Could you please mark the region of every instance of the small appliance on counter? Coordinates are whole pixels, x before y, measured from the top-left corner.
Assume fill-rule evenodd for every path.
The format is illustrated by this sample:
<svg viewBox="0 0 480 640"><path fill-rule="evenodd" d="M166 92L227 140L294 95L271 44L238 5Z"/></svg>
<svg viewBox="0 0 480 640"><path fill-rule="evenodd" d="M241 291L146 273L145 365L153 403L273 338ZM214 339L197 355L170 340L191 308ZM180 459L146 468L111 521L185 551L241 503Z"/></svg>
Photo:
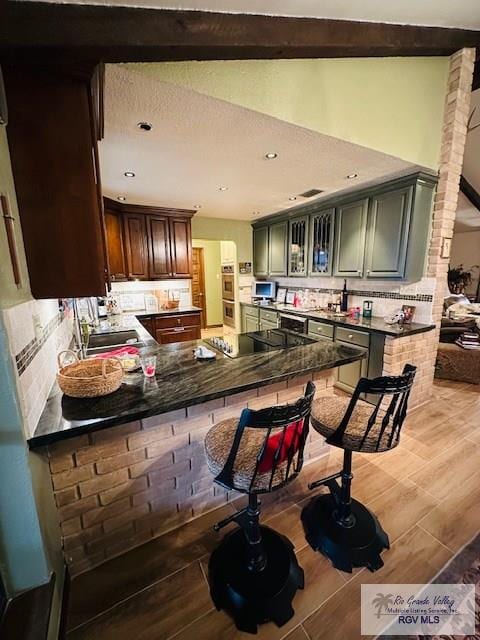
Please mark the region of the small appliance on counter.
<svg viewBox="0 0 480 640"><path fill-rule="evenodd" d="M252 293L251 295L252 299L258 301L259 304L262 305L268 304L275 300L276 294L276 283L272 281L259 281L257 280L252 283Z"/></svg>

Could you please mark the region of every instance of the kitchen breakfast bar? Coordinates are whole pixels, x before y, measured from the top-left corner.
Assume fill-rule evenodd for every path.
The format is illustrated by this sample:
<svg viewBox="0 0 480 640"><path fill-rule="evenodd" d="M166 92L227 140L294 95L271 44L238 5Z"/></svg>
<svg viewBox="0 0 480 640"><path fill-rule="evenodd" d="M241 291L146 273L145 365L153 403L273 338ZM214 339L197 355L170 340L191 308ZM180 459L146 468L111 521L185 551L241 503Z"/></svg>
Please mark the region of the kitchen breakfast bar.
<svg viewBox="0 0 480 640"><path fill-rule="evenodd" d="M206 464L204 445L205 435L212 425L227 418L238 418L243 408L257 409L295 401L303 394L308 380L314 380L318 395L333 392L334 368L365 358L365 350L321 340L290 348L282 348L233 358L219 353L213 361L194 360L193 351L197 346L207 344L201 340L160 346L145 334L134 319L133 324L144 341L147 352L157 355L157 373L153 379L145 378L141 372L127 373L120 388L110 395L98 398L80 399L63 396L59 390L50 398L37 428L29 443L33 456L38 456L50 475L61 528L64 553L72 575L79 573L225 503L238 495L215 486ZM311 431L306 454L307 461L318 457L328 449L322 437Z"/></svg>

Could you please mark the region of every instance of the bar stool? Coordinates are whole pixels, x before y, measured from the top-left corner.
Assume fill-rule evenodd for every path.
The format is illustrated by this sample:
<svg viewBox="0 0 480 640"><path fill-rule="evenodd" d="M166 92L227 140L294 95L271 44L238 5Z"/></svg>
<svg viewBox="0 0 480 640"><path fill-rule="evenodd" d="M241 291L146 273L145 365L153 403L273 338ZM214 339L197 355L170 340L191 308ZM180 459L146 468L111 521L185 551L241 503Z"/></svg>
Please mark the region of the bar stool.
<svg viewBox="0 0 480 640"><path fill-rule="evenodd" d="M398 445L400 434L407 412L409 394L414 381L416 367L406 364L401 376L381 377L370 380L364 378L360 379L351 398L335 397L320 398L312 404L311 423L315 430L326 437L326 443L344 449L343 469L339 472L309 484L309 490L324 485L329 488L329 494L324 494L312 499L302 512L302 519L307 540L312 548L319 551L330 559L335 567L351 573L353 567L367 566L372 572L384 566L380 554L385 549L389 549L389 540L375 515L359 502L351 498L352 466L352 452L378 453L391 450ZM360 395L364 393L379 397L374 405L360 399ZM336 482L341 477L341 486Z"/></svg>
<svg viewBox="0 0 480 640"><path fill-rule="evenodd" d="M211 597L218 611L224 609L232 616L239 630L256 634L258 625L271 620L281 627L295 614L291 603L297 590L304 588L304 574L296 559L292 543L284 536L265 526L259 524L260 506L258 495L275 491L290 483L299 473L303 464L303 453L309 428L309 417L316 386L309 382L304 396L292 405L276 406L256 411L244 408L239 419L228 419L215 424L206 435L205 448L209 469L215 476L215 482L225 488L249 495L246 507L215 525L214 529L218 531L232 521L240 526L228 533L211 555L208 573Z"/></svg>

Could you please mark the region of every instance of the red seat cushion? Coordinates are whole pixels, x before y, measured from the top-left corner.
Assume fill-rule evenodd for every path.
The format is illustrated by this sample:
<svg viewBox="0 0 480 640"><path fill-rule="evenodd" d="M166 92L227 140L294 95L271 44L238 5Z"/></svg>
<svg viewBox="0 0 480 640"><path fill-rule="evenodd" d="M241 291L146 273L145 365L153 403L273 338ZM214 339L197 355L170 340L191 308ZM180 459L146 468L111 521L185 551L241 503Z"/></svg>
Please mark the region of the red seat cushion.
<svg viewBox="0 0 480 640"><path fill-rule="evenodd" d="M283 430L269 437L259 466L258 473L265 473L271 471L275 463L275 454L281 445L279 454L277 464L284 462L288 457L290 450L292 449L292 455L297 451L300 445L300 437L303 431L304 419L300 419L287 426L284 439L282 444Z"/></svg>

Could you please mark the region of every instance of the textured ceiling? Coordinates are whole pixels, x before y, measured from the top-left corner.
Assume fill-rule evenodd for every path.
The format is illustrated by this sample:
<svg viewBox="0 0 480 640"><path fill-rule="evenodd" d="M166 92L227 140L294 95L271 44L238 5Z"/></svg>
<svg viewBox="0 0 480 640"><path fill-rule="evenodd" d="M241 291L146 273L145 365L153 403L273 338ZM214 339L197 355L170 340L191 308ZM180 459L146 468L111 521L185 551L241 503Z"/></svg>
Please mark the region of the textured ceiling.
<svg viewBox="0 0 480 640"><path fill-rule="evenodd" d="M405 24L424 25L480 29L480 17L479 0L353 0L173 0L66 0L70 4L94 4L201 10L227 12L324 18ZM64 2L64 0L48 0L55 2Z"/></svg>
<svg viewBox="0 0 480 640"><path fill-rule="evenodd" d="M324 135L176 85L164 82L118 65L107 65L106 86L105 138L99 145L104 195L114 198L122 194L130 203L188 208L201 205L198 215L210 217L241 219L254 219L307 201L299 197L293 202L288 199L314 187L326 191L318 199L339 191L399 175L413 169L413 165L394 157L329 136ZM152 132L142 132L135 124L145 120L153 124ZM273 160L264 159L267 152L275 152L279 156ZM124 177L125 171L134 171L135 178ZM358 173L357 179L346 179L352 173ZM229 187L226 191L219 191L220 186Z"/></svg>
<svg viewBox="0 0 480 640"><path fill-rule="evenodd" d="M480 89L472 93L470 112L472 114L469 128L471 129L467 134L462 173L471 186L480 194ZM460 192L457 209L455 225L455 231L467 231L478 230L480 227L480 211Z"/></svg>
<svg viewBox="0 0 480 640"><path fill-rule="evenodd" d="M471 94L471 101L470 112L472 114L466 140L464 156L464 163L462 173L466 179L475 189L480 194L480 88Z"/></svg>
<svg viewBox="0 0 480 640"><path fill-rule="evenodd" d="M480 230L480 212L468 199L461 191L459 194L455 224L455 232L476 231Z"/></svg>

